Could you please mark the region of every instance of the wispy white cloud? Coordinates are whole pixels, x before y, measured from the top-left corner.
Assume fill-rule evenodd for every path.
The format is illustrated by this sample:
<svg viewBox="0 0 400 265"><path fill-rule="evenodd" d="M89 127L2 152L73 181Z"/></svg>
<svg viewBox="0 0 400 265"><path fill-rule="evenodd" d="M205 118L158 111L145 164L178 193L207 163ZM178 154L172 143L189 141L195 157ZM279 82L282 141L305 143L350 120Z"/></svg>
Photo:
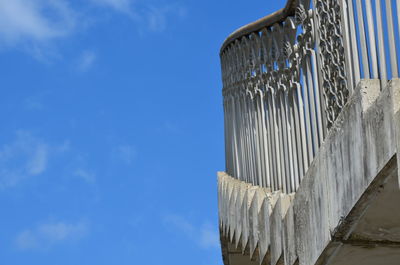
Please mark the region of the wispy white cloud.
<svg viewBox="0 0 400 265"><path fill-rule="evenodd" d="M45 144L39 143L38 143L33 151L33 152L30 158L27 163L26 167L27 169L27 173L31 175L37 175L42 173L46 170L47 166L48 154L48 148Z"/></svg>
<svg viewBox="0 0 400 265"><path fill-rule="evenodd" d="M174 214L164 216L164 223L168 226L182 233L189 239L202 248L206 249L213 248L220 248L219 236L217 228L207 222L203 222L200 226L197 226L192 223L188 221L188 219L183 216Z"/></svg>
<svg viewBox="0 0 400 265"><path fill-rule="evenodd" d="M120 12L123 12L128 14L132 14L132 1L130 0L91 0L92 3L103 6L110 7Z"/></svg>
<svg viewBox="0 0 400 265"><path fill-rule="evenodd" d="M59 153L64 153L70 151L71 147L71 144L69 140L65 140L62 144L58 145L55 147L55 151Z"/></svg>
<svg viewBox="0 0 400 265"><path fill-rule="evenodd" d="M123 162L128 165L130 165L133 163L137 156L137 152L135 147L131 145L126 144L124 145L120 145L115 148L114 152L117 158L121 160Z"/></svg>
<svg viewBox="0 0 400 265"><path fill-rule="evenodd" d="M182 131L180 127L176 123L169 120L165 120L163 124L163 130L169 133L174 134L180 134Z"/></svg>
<svg viewBox="0 0 400 265"><path fill-rule="evenodd" d="M29 97L25 99L23 106L28 110L40 110L44 109L44 104L37 98L31 97Z"/></svg>
<svg viewBox="0 0 400 265"><path fill-rule="evenodd" d="M71 33L76 26L77 20L76 13L70 7L66 1L62 0L32 0L28 1L22 0L0 0L0 40L3 45L15 45L25 41L33 43L43 43L58 38L63 37Z"/></svg>
<svg viewBox="0 0 400 265"><path fill-rule="evenodd" d="M9 48L15 48L27 52L38 60L45 62L51 62L62 57L59 51L56 40L62 39L72 36L83 28L87 29L88 24L93 25L94 21L98 21L93 14L83 7L72 6L68 0L0 0L0 49ZM157 0L152 1L140 0L91 0L87 2L92 6L98 7L99 11L104 13L108 9L124 15L130 18L138 32L143 33L149 31L153 31L158 32L166 29L170 21L177 18L181 18L186 16L186 9L182 6L174 2L165 5L157 4ZM95 53L89 51L82 54L78 68L83 72L90 68L97 57Z"/></svg>
<svg viewBox="0 0 400 265"><path fill-rule="evenodd" d="M24 179L44 173L47 169L49 153L49 146L43 141L35 137L30 133L26 131L18 131L16 134L16 139L12 142L1 147L0 150L0 189L14 186Z"/></svg>
<svg viewBox="0 0 400 265"><path fill-rule="evenodd" d="M48 171L51 160L56 160L56 158L70 151L70 143L67 139L63 142L56 144L51 143L37 136L30 131L24 130L19 130L15 132L15 137L11 141L0 146L0 191L9 188L16 186L31 178L45 174Z"/></svg>
<svg viewBox="0 0 400 265"><path fill-rule="evenodd" d="M77 169L74 173L74 175L79 177L83 179L86 182L90 184L92 184L96 182L96 175L92 172L85 169L79 168L81 169Z"/></svg>
<svg viewBox="0 0 400 265"><path fill-rule="evenodd" d="M164 222L168 225L170 225L174 228L179 230L181 232L190 237L192 237L194 234L196 230L196 229L187 219L180 215L172 214L168 215L167 214L164 218Z"/></svg>
<svg viewBox="0 0 400 265"><path fill-rule="evenodd" d="M175 17L181 18L185 17L187 12L185 8L179 5L172 4L165 6L149 6L145 12L144 11L145 15L142 19L146 20L148 29L152 31L159 32L164 31L168 25L168 21L172 18L177 18Z"/></svg>
<svg viewBox="0 0 400 265"><path fill-rule="evenodd" d="M219 235L217 229L210 224L208 223L204 223L201 228L200 233L200 245L204 248L219 248L220 246L220 242Z"/></svg>
<svg viewBox="0 0 400 265"><path fill-rule="evenodd" d="M178 4L173 2L166 5L158 4L154 1L128 0L91 0L92 3L102 7L108 7L115 11L122 13L129 16L137 25L140 32L149 31L158 32L163 31L167 28L169 20L176 18L182 18L186 16L187 10L182 6Z"/></svg>
<svg viewBox="0 0 400 265"><path fill-rule="evenodd" d="M50 248L59 243L66 241L70 241L79 239L86 235L88 231L88 224L84 221L80 221L76 223L69 223L61 221L57 222L44 223L37 226L33 228L24 230L17 235L14 242L16 247L21 250L45 250Z"/></svg>
<svg viewBox="0 0 400 265"><path fill-rule="evenodd" d="M84 51L81 55L78 62L78 70L81 72L85 72L89 70L97 59L96 53L94 51L88 50L86 51Z"/></svg>
<svg viewBox="0 0 400 265"><path fill-rule="evenodd" d="M151 7L147 12L147 16L146 17L149 29L153 31L162 31L166 29L167 25L167 19L168 9L158 8Z"/></svg>
<svg viewBox="0 0 400 265"><path fill-rule="evenodd" d="M79 150L72 148L69 139L59 143L52 143L41 138L29 131L21 130L15 132L15 138L10 142L0 146L0 191L17 186L35 177L47 174L51 165L60 163L60 159L63 158L64 171L58 174L68 174L68 177L77 177L90 185L96 183L96 174L88 167L86 159ZM128 162L132 161L131 155L128 149L122 152L123 158Z"/></svg>
<svg viewBox="0 0 400 265"><path fill-rule="evenodd" d="M68 38L85 29L90 25L98 24L99 19L86 8L76 6L72 6L68 0L0 0L0 51L6 51L9 49L16 49L27 53L38 60L45 63L51 63L64 57L60 51L59 40ZM186 8L174 2L165 5L157 4L157 0L152 1L140 0L91 0L87 2L92 6L98 7L101 13L110 10L128 17L132 21L133 27L141 34L148 32L161 32L168 28L171 21L186 16ZM80 57L77 68L81 72L86 72L93 64L96 60L97 56L93 51L86 51ZM40 106L33 103L32 108L37 108Z"/></svg>

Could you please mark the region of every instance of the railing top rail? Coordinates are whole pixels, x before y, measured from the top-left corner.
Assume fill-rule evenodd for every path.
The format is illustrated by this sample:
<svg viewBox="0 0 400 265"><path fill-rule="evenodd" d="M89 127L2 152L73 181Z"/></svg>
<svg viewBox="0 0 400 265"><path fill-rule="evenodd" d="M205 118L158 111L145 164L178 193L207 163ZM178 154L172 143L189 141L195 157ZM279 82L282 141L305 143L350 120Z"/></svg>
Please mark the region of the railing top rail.
<svg viewBox="0 0 400 265"><path fill-rule="evenodd" d="M273 24L281 22L285 20L289 16L294 15L297 6L298 0L287 0L285 7L273 13L255 21L244 26L238 29L229 35L225 40L220 50L220 55L224 51L227 46L236 40L244 36L249 35L254 32L260 31L262 29L266 27L272 26Z"/></svg>

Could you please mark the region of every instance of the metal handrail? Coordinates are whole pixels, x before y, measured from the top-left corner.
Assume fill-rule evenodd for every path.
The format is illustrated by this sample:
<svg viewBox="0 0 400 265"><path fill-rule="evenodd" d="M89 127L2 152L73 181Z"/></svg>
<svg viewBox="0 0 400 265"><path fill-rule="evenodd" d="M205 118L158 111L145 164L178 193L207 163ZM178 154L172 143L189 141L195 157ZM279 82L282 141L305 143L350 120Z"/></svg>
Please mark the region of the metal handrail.
<svg viewBox="0 0 400 265"><path fill-rule="evenodd" d="M227 46L236 40L244 36L251 34L251 33L260 31L263 28L269 27L276 23L283 22L286 18L295 14L295 11L298 4L298 0L287 0L285 7L273 13L255 21L244 26L236 30L227 37L223 43L220 50L220 55L224 51Z"/></svg>

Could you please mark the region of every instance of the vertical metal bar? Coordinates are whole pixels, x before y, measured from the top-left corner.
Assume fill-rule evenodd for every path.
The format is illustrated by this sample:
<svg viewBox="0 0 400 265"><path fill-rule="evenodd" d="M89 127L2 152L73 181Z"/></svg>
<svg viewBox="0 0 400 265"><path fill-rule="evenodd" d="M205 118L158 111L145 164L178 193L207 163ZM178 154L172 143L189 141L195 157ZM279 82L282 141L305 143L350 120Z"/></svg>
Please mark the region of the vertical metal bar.
<svg viewBox="0 0 400 265"><path fill-rule="evenodd" d="M381 85L381 89L384 89L388 80L387 77L386 60L385 53L384 38L383 34L384 30L382 20L381 0L375 0L376 14L377 27L378 39L379 62L380 77Z"/></svg>
<svg viewBox="0 0 400 265"><path fill-rule="evenodd" d="M252 124L251 109L250 98L246 93L245 96L245 104L246 114L245 118L247 133L247 140L248 138L247 146L249 154L250 159L251 177L250 181L254 186L256 175L256 163L254 153L255 153L254 148L253 131Z"/></svg>
<svg viewBox="0 0 400 265"><path fill-rule="evenodd" d="M225 147L225 162L226 172L230 175L232 176L233 174L231 166L231 157L232 155L231 146L229 142L231 141L231 138L229 134L230 128L229 124L230 116L228 108L228 99L224 96L223 102L224 112L224 127Z"/></svg>
<svg viewBox="0 0 400 265"><path fill-rule="evenodd" d="M234 172L234 164L232 160L233 160L234 154L233 133L233 129L231 123L234 117L230 110L231 108L230 97L229 95L225 95L226 99L225 99L227 103L226 107L227 109L227 113L229 113L229 114L226 118L228 129L227 141L226 141L228 146L227 147L229 154L229 173L231 176L236 175L236 172Z"/></svg>
<svg viewBox="0 0 400 265"><path fill-rule="evenodd" d="M297 153L297 157L299 168L299 173L296 179L295 180L295 189L297 189L301 178L305 173L304 167L305 163L303 155L303 149L301 131L301 127L299 113L299 109L300 107L298 101L298 92L297 84L294 85L292 92L292 96L291 96L293 104L293 116L295 135L295 139Z"/></svg>
<svg viewBox="0 0 400 265"><path fill-rule="evenodd" d="M236 128L236 124L237 120L234 106L236 103L233 96L230 96L231 105L230 111L233 118L231 122L230 120L230 125L232 132L231 131L232 142L233 146L231 147L233 151L232 152L233 157L231 159L232 167L236 178L240 178L241 171L240 167L239 160L240 153L238 149L238 136Z"/></svg>
<svg viewBox="0 0 400 265"><path fill-rule="evenodd" d="M228 151L230 154L229 160L230 174L232 176L238 177L236 172L235 169L235 164L234 158L236 158L236 154L235 145L236 145L234 137L234 127L232 126L232 122L234 119L234 113L232 113L230 104L231 105L232 104L230 96L227 96L227 108L229 115L227 118L228 128L228 147Z"/></svg>
<svg viewBox="0 0 400 265"><path fill-rule="evenodd" d="M279 92L278 88L274 96L275 108L275 112L276 130L278 142L279 155L279 159L280 163L278 164L281 173L278 180L280 190L284 190L284 178L285 174L284 157L283 159L284 153L284 149L282 135L281 113L281 111L280 90Z"/></svg>
<svg viewBox="0 0 400 265"><path fill-rule="evenodd" d="M233 174L231 166L231 161L232 153L231 149L232 145L230 143L232 138L230 136L230 124L231 116L229 112L229 97L225 94L223 99L224 103L224 113L225 143L226 165L226 172L230 175L232 176Z"/></svg>
<svg viewBox="0 0 400 265"><path fill-rule="evenodd" d="M377 59L376 48L375 32L374 27L373 16L372 9L371 0L366 0L365 3L366 8L366 12L368 28L369 44L370 56L371 64L370 62L372 73L372 78L375 79L379 78L378 69Z"/></svg>
<svg viewBox="0 0 400 265"><path fill-rule="evenodd" d="M270 187L272 191L274 186L274 181L273 177L275 173L274 165L275 167L272 149L272 138L271 129L270 122L271 124L270 116L268 94L268 89L267 84L266 82L263 96L263 100L264 118L266 129L267 145L268 159L270 179L270 183L269 187Z"/></svg>
<svg viewBox="0 0 400 265"><path fill-rule="evenodd" d="M392 7L391 0L386 0L386 15L387 19L388 35L390 54L391 70L392 74L392 78L397 78L399 75L398 71L397 58L397 54L395 40L395 35L393 19Z"/></svg>
<svg viewBox="0 0 400 265"><path fill-rule="evenodd" d="M311 52L311 60L312 76L314 91L315 95L314 96L316 113L317 117L317 121L318 127L317 125L318 131L318 147L321 145L324 139L323 127L322 114L323 113L320 100L321 98L320 92L321 93L319 85L318 77L317 64L315 52L313 49Z"/></svg>
<svg viewBox="0 0 400 265"><path fill-rule="evenodd" d="M282 86L280 77L282 74L281 72L284 67L282 57L281 48L283 36L281 24L277 23L273 25L272 32L273 33L272 38L275 50L275 59L274 57L276 78L275 85L275 97L276 117L278 132L279 145L280 153L280 163L281 173L279 177L280 189L285 193L287 192L286 187L287 166L287 162L285 158L286 152L287 154L286 147L283 115L284 109L282 98L282 92L283 88Z"/></svg>
<svg viewBox="0 0 400 265"><path fill-rule="evenodd" d="M271 106L271 101L269 100L269 96L270 92L267 86L266 91L264 97L264 108L266 111L266 118L268 141L268 149L269 163L271 167L271 171L270 169L271 175L271 190L275 190L275 184L276 168L274 143L274 134L272 131L272 121Z"/></svg>
<svg viewBox="0 0 400 265"><path fill-rule="evenodd" d="M235 177L238 178L240 174L239 168L239 162L238 160L239 156L237 146L237 137L234 123L236 119L235 117L235 113L233 112L233 108L234 107L230 106L230 111L232 119L229 122L229 126L231 130L230 134L231 142L230 140L231 145L230 149L232 154L231 157L230 161L232 170L231 170ZM230 104L233 105L234 101L232 97L230 99Z"/></svg>
<svg viewBox="0 0 400 265"><path fill-rule="evenodd" d="M230 114L228 118L229 128L229 140L230 147L229 145L230 157L230 166L231 170L230 170L235 177L238 177L238 173L236 169L237 165L237 161L236 161L238 156L237 153L236 141L234 131L235 133L234 126L232 126L232 122L234 121L234 113L232 113L232 109L229 105L234 104L228 95L228 103L229 101L228 109L230 110L228 110Z"/></svg>
<svg viewBox="0 0 400 265"><path fill-rule="evenodd" d="M253 136L255 147L255 152L257 168L257 174L256 178L257 184L258 186L262 186L263 169L262 164L262 160L261 145L259 136L258 117L258 110L256 106L257 100L257 95L253 94L253 98L251 99L252 119L253 126L253 130L254 138Z"/></svg>
<svg viewBox="0 0 400 265"><path fill-rule="evenodd" d="M260 41L261 41L259 34L251 33L252 47L252 51L253 63L255 75L253 78L255 81L253 92L254 90L254 98L253 98L255 126L258 154L260 173L258 177L259 185L263 187L265 186L266 179L265 156L263 140L262 133L263 127L262 129L261 114L261 110L259 102L259 94L261 82L262 68L261 58L262 54Z"/></svg>
<svg viewBox="0 0 400 265"><path fill-rule="evenodd" d="M274 190L274 185L275 168L276 164L274 162L274 157L272 148L273 136L271 128L271 112L269 109L270 103L268 94L270 93L268 85L269 84L267 76L269 75L271 58L270 60L270 39L269 32L265 27L262 31L261 42L263 49L264 60L263 63L265 67L263 74L263 90L264 92L262 96L262 105L264 118L263 119L265 126L266 147L268 155L269 185L267 186Z"/></svg>
<svg viewBox="0 0 400 265"><path fill-rule="evenodd" d="M368 61L367 45L365 33L364 21L364 17L361 0L356 0L357 8L358 22L360 41L360 45L362 57L362 65L365 79L369 79L370 78L369 59Z"/></svg>
<svg viewBox="0 0 400 265"><path fill-rule="evenodd" d="M272 172L271 177L271 187L273 191L278 190L278 179L280 175L279 164L279 157L276 155L280 153L277 148L278 144L276 136L275 111L273 89L272 85L273 75L272 77L274 59L272 55L272 49L273 51L272 42L272 33L270 28L263 30L264 40L264 45L266 53L267 58L266 63L266 91L265 98L266 108L268 115L268 125L269 147L269 153L271 169Z"/></svg>
<svg viewBox="0 0 400 265"><path fill-rule="evenodd" d="M276 145L275 147L276 149L277 165L278 173L276 177L278 186L277 187L278 189L282 189L282 177L284 174L284 170L282 164L283 164L282 157L282 140L280 136L280 124L279 113L280 109L277 91L272 95L272 105L274 121L274 129Z"/></svg>
<svg viewBox="0 0 400 265"><path fill-rule="evenodd" d="M312 136L312 145L313 149L312 156L312 161L318 148L318 138L317 123L316 114L314 90L314 85L312 76L312 72L310 62L311 58L308 54L305 59L306 80L308 88L307 92L309 109L310 111L310 121Z"/></svg>
<svg viewBox="0 0 400 265"><path fill-rule="evenodd" d="M348 10L347 1L345 0L341 0L340 3L342 22L341 20L342 26L342 30L343 44L346 55L345 54L345 59L347 74L348 86L350 83L349 90L350 91L352 91L353 87L355 87L355 68L354 70L351 58L352 60L352 53L350 40L349 25Z"/></svg>
<svg viewBox="0 0 400 265"><path fill-rule="evenodd" d="M313 151L312 138L312 134L310 116L310 105L308 101L308 93L309 89L306 74L305 63L303 63L302 68L302 76L303 78L302 89L304 104L304 109L305 111L304 116L306 132L306 137L307 135L306 141L307 151L308 161L308 165L306 166L310 166L309 165L313 159Z"/></svg>
<svg viewBox="0 0 400 265"><path fill-rule="evenodd" d="M231 99L231 107L230 105L232 116L232 121L230 121L232 132L233 147L232 148L234 151L235 156L233 158L233 172L235 172L235 177L239 179L240 177L240 163L239 159L240 155L240 151L238 149L238 135L236 123L237 123L237 118L235 108L236 103L235 100L234 96L230 95Z"/></svg>
<svg viewBox="0 0 400 265"><path fill-rule="evenodd" d="M253 177L252 181L253 185L257 185L258 175L257 151L256 141L254 133L254 120L252 99L249 95L245 98L247 98L247 102L248 116L249 131L250 145L249 144L252 159L253 163L252 162L253 173Z"/></svg>
<svg viewBox="0 0 400 265"><path fill-rule="evenodd" d="M226 103L226 110L227 114L226 119L227 133L226 137L227 137L226 141L227 147L226 147L228 154L228 164L229 170L227 170L228 174L232 176L235 174L233 170L233 165L232 161L233 157L233 148L234 146L232 141L233 139L233 132L231 124L231 122L233 119L233 115L230 110L231 106L230 101L230 96L225 94L224 99Z"/></svg>
<svg viewBox="0 0 400 265"><path fill-rule="evenodd" d="M284 98L286 109L285 107L286 124L288 148L288 153L289 151L287 158L289 162L289 168L290 172L288 178L288 193L294 192L295 188L295 183L294 179L297 174L296 175L297 167L297 157L295 156L294 141L293 142L294 136L293 138L294 133L292 127L292 116L293 112L292 105L289 99L289 93L291 93L291 88L288 88L285 94L284 93Z"/></svg>
<svg viewBox="0 0 400 265"><path fill-rule="evenodd" d="M260 95L261 115L261 119L263 130L263 141L265 153L266 173L267 178L266 179L266 187L271 187L271 172L272 168L270 164L270 155L268 145L267 125L265 119L266 119L266 115L264 105L264 93L261 92Z"/></svg>
<svg viewBox="0 0 400 265"><path fill-rule="evenodd" d="M246 154L246 150L244 144L245 140L243 119L242 118L242 102L241 104L242 99L241 94L238 93L236 96L237 96L237 101L236 99L237 104L235 104L235 111L237 116L236 129L238 133L238 141L240 153L239 163L242 170L242 172L239 179L242 180L247 180L248 175L249 175L247 166L245 163L247 157Z"/></svg>
<svg viewBox="0 0 400 265"><path fill-rule="evenodd" d="M250 159L248 151L248 144L247 131L245 119L246 115L246 109L244 103L245 99L243 93L241 93L239 98L240 106L240 110L239 114L241 118L240 123L240 128L242 137L241 138L241 143L243 155L242 156L242 164L245 169L245 174L243 180L249 182L250 182L251 172L250 163Z"/></svg>
<svg viewBox="0 0 400 265"><path fill-rule="evenodd" d="M231 96L232 106L231 111L233 114L234 120L233 118L232 124L234 135L233 139L234 141L234 145L235 155L233 163L234 163L236 178L241 179L243 174L243 168L241 164L242 148L241 150L240 141L241 141L240 134L238 130L238 125L239 121L237 113L237 101L235 96Z"/></svg>
<svg viewBox="0 0 400 265"><path fill-rule="evenodd" d="M260 145L261 154L260 161L261 159L262 173L261 180L262 178L261 186L263 187L267 187L267 184L269 176L267 166L267 153L265 147L265 131L263 119L262 96L262 92L260 89L257 94L256 102L257 110L257 115L258 133Z"/></svg>
<svg viewBox="0 0 400 265"><path fill-rule="evenodd" d="M293 87L291 87L287 97L289 108L289 118L291 141L292 156L291 158L293 162L293 176L291 179L291 192L295 192L297 187L297 181L299 178L299 156L301 152L297 149L296 133L295 116L295 107L293 103Z"/></svg>
<svg viewBox="0 0 400 265"><path fill-rule="evenodd" d="M354 76L353 84L354 88L358 83L360 80L360 72L359 59L358 52L357 41L356 37L357 35L355 27L355 12L353 6L353 0L347 0L348 9L346 14L345 12L346 19L349 26L350 35L349 36L349 43L351 50L351 59ZM353 88L349 88L350 94Z"/></svg>
<svg viewBox="0 0 400 265"><path fill-rule="evenodd" d="M264 180L264 167L263 152L263 148L261 136L261 131L259 115L260 111L258 104L258 96L256 90L255 92L256 94L254 95L253 102L254 108L255 132L257 144L257 148L259 165L259 169L260 173L258 177L258 184L259 186L263 186Z"/></svg>
<svg viewBox="0 0 400 265"><path fill-rule="evenodd" d="M255 169L254 171L255 175L254 177L255 177L254 181L255 185L260 185L259 180L261 176L260 158L259 149L259 145L256 127L256 121L255 116L256 118L256 112L254 108L254 96L250 97L249 96L250 113L251 121L252 137L253 153Z"/></svg>
<svg viewBox="0 0 400 265"><path fill-rule="evenodd" d="M252 139L252 133L251 122L249 105L248 103L249 99L247 95L245 93L244 98L245 114L245 118L246 136L247 142L246 146L248 150L249 161L250 173L250 178L249 183L254 183L255 173L254 159L253 152L253 146L254 142Z"/></svg>
<svg viewBox="0 0 400 265"><path fill-rule="evenodd" d="M276 170L275 181L275 189L281 189L281 178L282 174L281 161L281 150L280 145L279 130L276 111L277 113L277 107L275 101L275 97L274 92L271 91L271 106L270 104L272 115L272 129L274 136L273 149L275 153Z"/></svg>
<svg viewBox="0 0 400 265"><path fill-rule="evenodd" d="M291 167L290 184L290 192L294 192L297 187L297 181L299 178L299 151L297 150L296 133L294 112L293 95L293 89L295 89L293 82L294 71L291 71L288 77L288 88L285 97L287 109L288 135L290 158L289 157ZM296 40L296 35L297 27L295 22L293 18L290 17L285 20L285 24L286 42L292 47L294 47ZM287 67L292 70L294 69L293 62L290 57L294 55L288 54L288 63ZM310 1L309 0L306 4L307 10L310 5Z"/></svg>
<svg viewBox="0 0 400 265"><path fill-rule="evenodd" d="M287 136L287 123L285 111L286 111L284 91L284 89L282 89L280 93L280 104L281 108L280 111L281 131L281 135L283 147L282 157L283 159L283 165L285 170L285 174L282 176L283 180L284 193L289 193L288 188L289 181L288 180L290 176L289 155Z"/></svg>
<svg viewBox="0 0 400 265"><path fill-rule="evenodd" d="M247 75L247 69L246 44L244 39L238 40L238 44L237 49L239 60L239 68L238 70L239 82L242 81L238 89L240 89L240 98L239 96L240 104L240 108L241 112L240 113L241 117L243 141L243 147L244 155L243 164L246 168L246 172L245 181L251 183L252 179L252 160L250 152L250 146L248 127L248 122L247 115L248 115L246 92L245 93L246 87L246 83L245 83Z"/></svg>
<svg viewBox="0 0 400 265"><path fill-rule="evenodd" d="M248 168L246 163L247 157L245 146L245 138L244 129L245 131L242 115L243 117L242 96L241 89L237 83L241 81L242 75L242 63L243 65L242 53L239 41L235 41L233 48L233 52L235 63L233 64L232 75L232 84L235 84L232 88L235 92L235 100L236 102L235 107L236 117L237 115L236 129L238 133L238 143L239 147L240 155L239 161L241 170L241 174L239 179L245 181L249 175Z"/></svg>
<svg viewBox="0 0 400 265"><path fill-rule="evenodd" d="M318 0L313 0L313 8L314 6L313 15L313 22L315 37L315 44L314 48L316 52L316 63L317 73L315 77L317 78L318 85L320 98L320 102L324 103L323 94L323 82L321 66L322 66L322 61L320 47L320 31L316 29L318 29L319 25L316 6ZM322 129L323 135L323 139L324 139L327 132L327 122L325 108L325 104L321 104Z"/></svg>
<svg viewBox="0 0 400 265"><path fill-rule="evenodd" d="M253 159L251 147L250 131L249 118L249 110L247 105L247 101L248 99L246 94L244 94L243 97L244 120L245 136L246 141L245 145L247 152L247 158L246 160L248 165L249 171L248 179L247 182L252 183L253 183L254 174Z"/></svg>
<svg viewBox="0 0 400 265"><path fill-rule="evenodd" d="M306 137L307 132L306 128L305 107L306 109L303 98L302 91L304 88L304 79L303 81L303 86L302 86L299 81L299 85L296 90L298 106L299 114L299 129L301 137L301 143L302 145L301 150L303 153L302 158L303 156L304 173L304 175L307 171L309 164L308 152L307 135ZM299 73L300 76L303 73ZM303 177L303 175L300 176Z"/></svg>
<svg viewBox="0 0 400 265"><path fill-rule="evenodd" d="M268 130L269 140L270 165L272 166L271 185L273 191L277 189L277 181L276 179L278 175L278 165L276 153L276 143L274 126L272 99L272 92L267 90L266 99L268 114L268 124L269 132Z"/></svg>

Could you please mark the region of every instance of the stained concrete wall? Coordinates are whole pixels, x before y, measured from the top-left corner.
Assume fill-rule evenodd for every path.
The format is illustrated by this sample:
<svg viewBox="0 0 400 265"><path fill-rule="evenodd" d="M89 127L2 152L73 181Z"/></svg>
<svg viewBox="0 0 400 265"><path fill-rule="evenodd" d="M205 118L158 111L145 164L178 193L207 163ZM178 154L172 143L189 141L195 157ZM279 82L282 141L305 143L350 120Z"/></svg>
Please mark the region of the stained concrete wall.
<svg viewBox="0 0 400 265"><path fill-rule="evenodd" d="M256 187L234 179L224 173L219 173L219 208L222 245L233 244L235 251L223 250L225 256L238 252L259 264L311 265L316 264L359 264L354 260L350 263L337 263L339 258L353 252L362 255L354 249L359 245L365 246L366 241L356 239L363 228L362 224L368 214L373 215L376 207L371 206L382 187L391 187L386 189L387 198L396 198L399 188L396 150L400 143L400 80L392 80L387 88L380 91L379 80L367 80L361 82L351 97L329 133L295 194L288 195L277 192L272 193L267 189ZM383 247L381 253L386 253L385 249L389 247L392 251L391 255L395 258L400 249L395 240L388 238L371 237L366 239ZM385 217L393 219L389 223L397 229L400 225L400 215ZM379 217L375 219L377 229L385 229ZM225 258L225 265L233 265L232 261Z"/></svg>

